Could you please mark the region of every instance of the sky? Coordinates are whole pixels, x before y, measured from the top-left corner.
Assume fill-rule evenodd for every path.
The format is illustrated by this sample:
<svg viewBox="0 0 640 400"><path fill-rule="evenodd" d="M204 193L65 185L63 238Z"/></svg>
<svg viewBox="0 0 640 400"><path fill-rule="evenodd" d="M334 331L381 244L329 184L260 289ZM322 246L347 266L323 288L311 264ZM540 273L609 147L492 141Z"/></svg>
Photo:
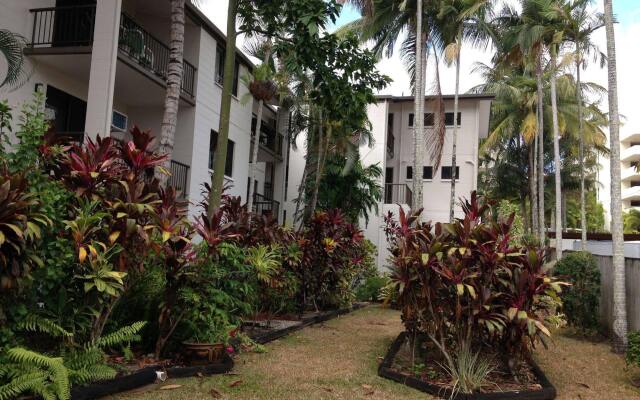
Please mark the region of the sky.
<svg viewBox="0 0 640 400"><path fill-rule="evenodd" d="M636 105L640 91L640 79L637 74L640 67L640 0L613 0L615 13L619 23L616 26L616 39L620 112L624 116L622 130L623 135L627 132L640 132L640 115L636 110ZM399 52L395 52L394 57L382 59L378 64L379 70L393 79L392 83L379 93L381 94L406 95L410 94L410 83L406 69L399 57ZM492 56L492 48L484 49L473 48L467 45L463 47L461 65L461 91L465 92L476 85L482 83L481 77L472 71L476 62L489 63ZM226 16L228 0L201 0L203 11L221 30L226 31ZM583 74L583 79L607 87L607 69L600 69L598 64L593 62ZM455 69L444 66L440 67L441 85L444 94L453 94L455 85ZM334 26L329 27L330 31L358 18L358 13L351 6L345 6ZM600 47L601 51L607 53L604 27L594 34L593 40ZM593 5L602 12L602 0L596 0ZM239 38L237 47L242 48L243 38ZM429 64L427 74L434 70L434 65ZM607 107L606 99L602 99L603 110Z"/></svg>

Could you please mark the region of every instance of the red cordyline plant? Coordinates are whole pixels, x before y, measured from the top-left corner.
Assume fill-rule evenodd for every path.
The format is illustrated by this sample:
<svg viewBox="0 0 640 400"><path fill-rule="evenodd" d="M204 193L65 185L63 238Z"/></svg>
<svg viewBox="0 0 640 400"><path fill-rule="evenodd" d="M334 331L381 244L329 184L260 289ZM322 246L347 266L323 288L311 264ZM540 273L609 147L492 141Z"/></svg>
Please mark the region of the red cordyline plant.
<svg viewBox="0 0 640 400"><path fill-rule="evenodd" d="M31 247L41 236L41 230L50 225L51 221L44 215L39 212L40 203L35 194L28 191L28 182L23 173L11 174L4 163L0 165L0 293L7 289L15 287L19 280L29 274L30 268L34 265L41 265L42 261L31 251Z"/></svg>
<svg viewBox="0 0 640 400"><path fill-rule="evenodd" d="M419 224L417 217L421 211L407 215L401 208L398 222L387 216L386 233L391 245L392 262L391 279L406 328L410 332L424 334L441 353L450 367L454 367L452 353L466 345L479 347L488 346L502 349L512 366L528 356L537 342L550 335L546 320L559 303L560 284L544 271L543 266L546 256L546 249L513 247L510 240L510 232L513 216L505 220L496 220L489 204L474 193L463 205L465 216L451 224Z"/></svg>

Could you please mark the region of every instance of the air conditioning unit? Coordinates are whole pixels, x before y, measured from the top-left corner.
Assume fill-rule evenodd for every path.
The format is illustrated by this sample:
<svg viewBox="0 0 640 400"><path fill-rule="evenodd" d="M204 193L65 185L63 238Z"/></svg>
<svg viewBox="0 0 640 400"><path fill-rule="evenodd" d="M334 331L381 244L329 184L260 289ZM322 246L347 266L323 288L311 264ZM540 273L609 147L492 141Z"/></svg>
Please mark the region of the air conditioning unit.
<svg viewBox="0 0 640 400"><path fill-rule="evenodd" d="M112 131L121 132L125 132L127 131L128 123L128 116L115 110L113 110L112 115L112 120L111 127Z"/></svg>

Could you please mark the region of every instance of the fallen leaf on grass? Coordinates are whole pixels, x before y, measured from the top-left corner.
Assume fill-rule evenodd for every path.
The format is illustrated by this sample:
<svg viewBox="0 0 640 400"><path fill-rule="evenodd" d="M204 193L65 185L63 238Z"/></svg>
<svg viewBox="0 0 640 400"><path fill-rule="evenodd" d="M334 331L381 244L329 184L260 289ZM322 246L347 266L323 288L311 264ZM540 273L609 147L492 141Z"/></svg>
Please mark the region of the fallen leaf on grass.
<svg viewBox="0 0 640 400"><path fill-rule="evenodd" d="M590 389L590 386L584 383L578 382L577 383L577 384L585 388Z"/></svg>
<svg viewBox="0 0 640 400"><path fill-rule="evenodd" d="M170 390L182 387L182 385L176 384L169 384L171 385L166 385L161 387L160 389L163 390Z"/></svg>
<svg viewBox="0 0 640 400"><path fill-rule="evenodd" d="M217 399L222 397L222 394L214 388L213 387L210 391L212 398Z"/></svg>
<svg viewBox="0 0 640 400"><path fill-rule="evenodd" d="M329 393L333 392L333 389L326 387L322 387L323 390L327 392L331 392Z"/></svg>
<svg viewBox="0 0 640 400"><path fill-rule="evenodd" d="M241 380L237 380L233 382L228 385L230 387L235 387L243 383L243 381Z"/></svg>
<svg viewBox="0 0 640 400"><path fill-rule="evenodd" d="M367 390L372 389L372 386L371 386L367 384L362 384L362 386L361 384L362 388L367 389Z"/></svg>

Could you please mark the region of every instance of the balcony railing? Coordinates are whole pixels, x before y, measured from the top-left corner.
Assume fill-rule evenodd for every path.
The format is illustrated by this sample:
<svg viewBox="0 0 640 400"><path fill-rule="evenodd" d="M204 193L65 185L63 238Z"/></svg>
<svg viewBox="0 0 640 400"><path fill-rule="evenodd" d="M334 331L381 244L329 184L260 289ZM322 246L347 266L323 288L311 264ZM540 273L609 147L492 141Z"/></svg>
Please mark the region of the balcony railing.
<svg viewBox="0 0 640 400"><path fill-rule="evenodd" d="M385 204L398 204L407 205L411 208L413 207L412 198L412 191L407 184L400 184L386 183L385 186Z"/></svg>
<svg viewBox="0 0 640 400"><path fill-rule="evenodd" d="M254 193L253 211L257 214L266 215L272 215L274 218L278 218L279 214L280 204L279 202L268 198L263 195L256 193Z"/></svg>
<svg viewBox="0 0 640 400"><path fill-rule="evenodd" d="M270 150L278 156L282 156L284 137L282 134L278 134L276 128L269 125L263 120L263 122L261 125L261 130L259 140L260 145ZM254 115L252 122L252 135L255 135L256 123L257 119Z"/></svg>
<svg viewBox="0 0 640 400"><path fill-rule="evenodd" d="M93 41L96 8L92 5L89 6L75 6L40 8L30 10L34 17L32 36L30 46L32 48L90 46ZM120 28L118 42L118 48L151 74L155 75L166 81L169 61L169 47L156 38L123 12L120 19ZM185 60L183 64L182 91L190 96L194 96L196 68Z"/></svg>

